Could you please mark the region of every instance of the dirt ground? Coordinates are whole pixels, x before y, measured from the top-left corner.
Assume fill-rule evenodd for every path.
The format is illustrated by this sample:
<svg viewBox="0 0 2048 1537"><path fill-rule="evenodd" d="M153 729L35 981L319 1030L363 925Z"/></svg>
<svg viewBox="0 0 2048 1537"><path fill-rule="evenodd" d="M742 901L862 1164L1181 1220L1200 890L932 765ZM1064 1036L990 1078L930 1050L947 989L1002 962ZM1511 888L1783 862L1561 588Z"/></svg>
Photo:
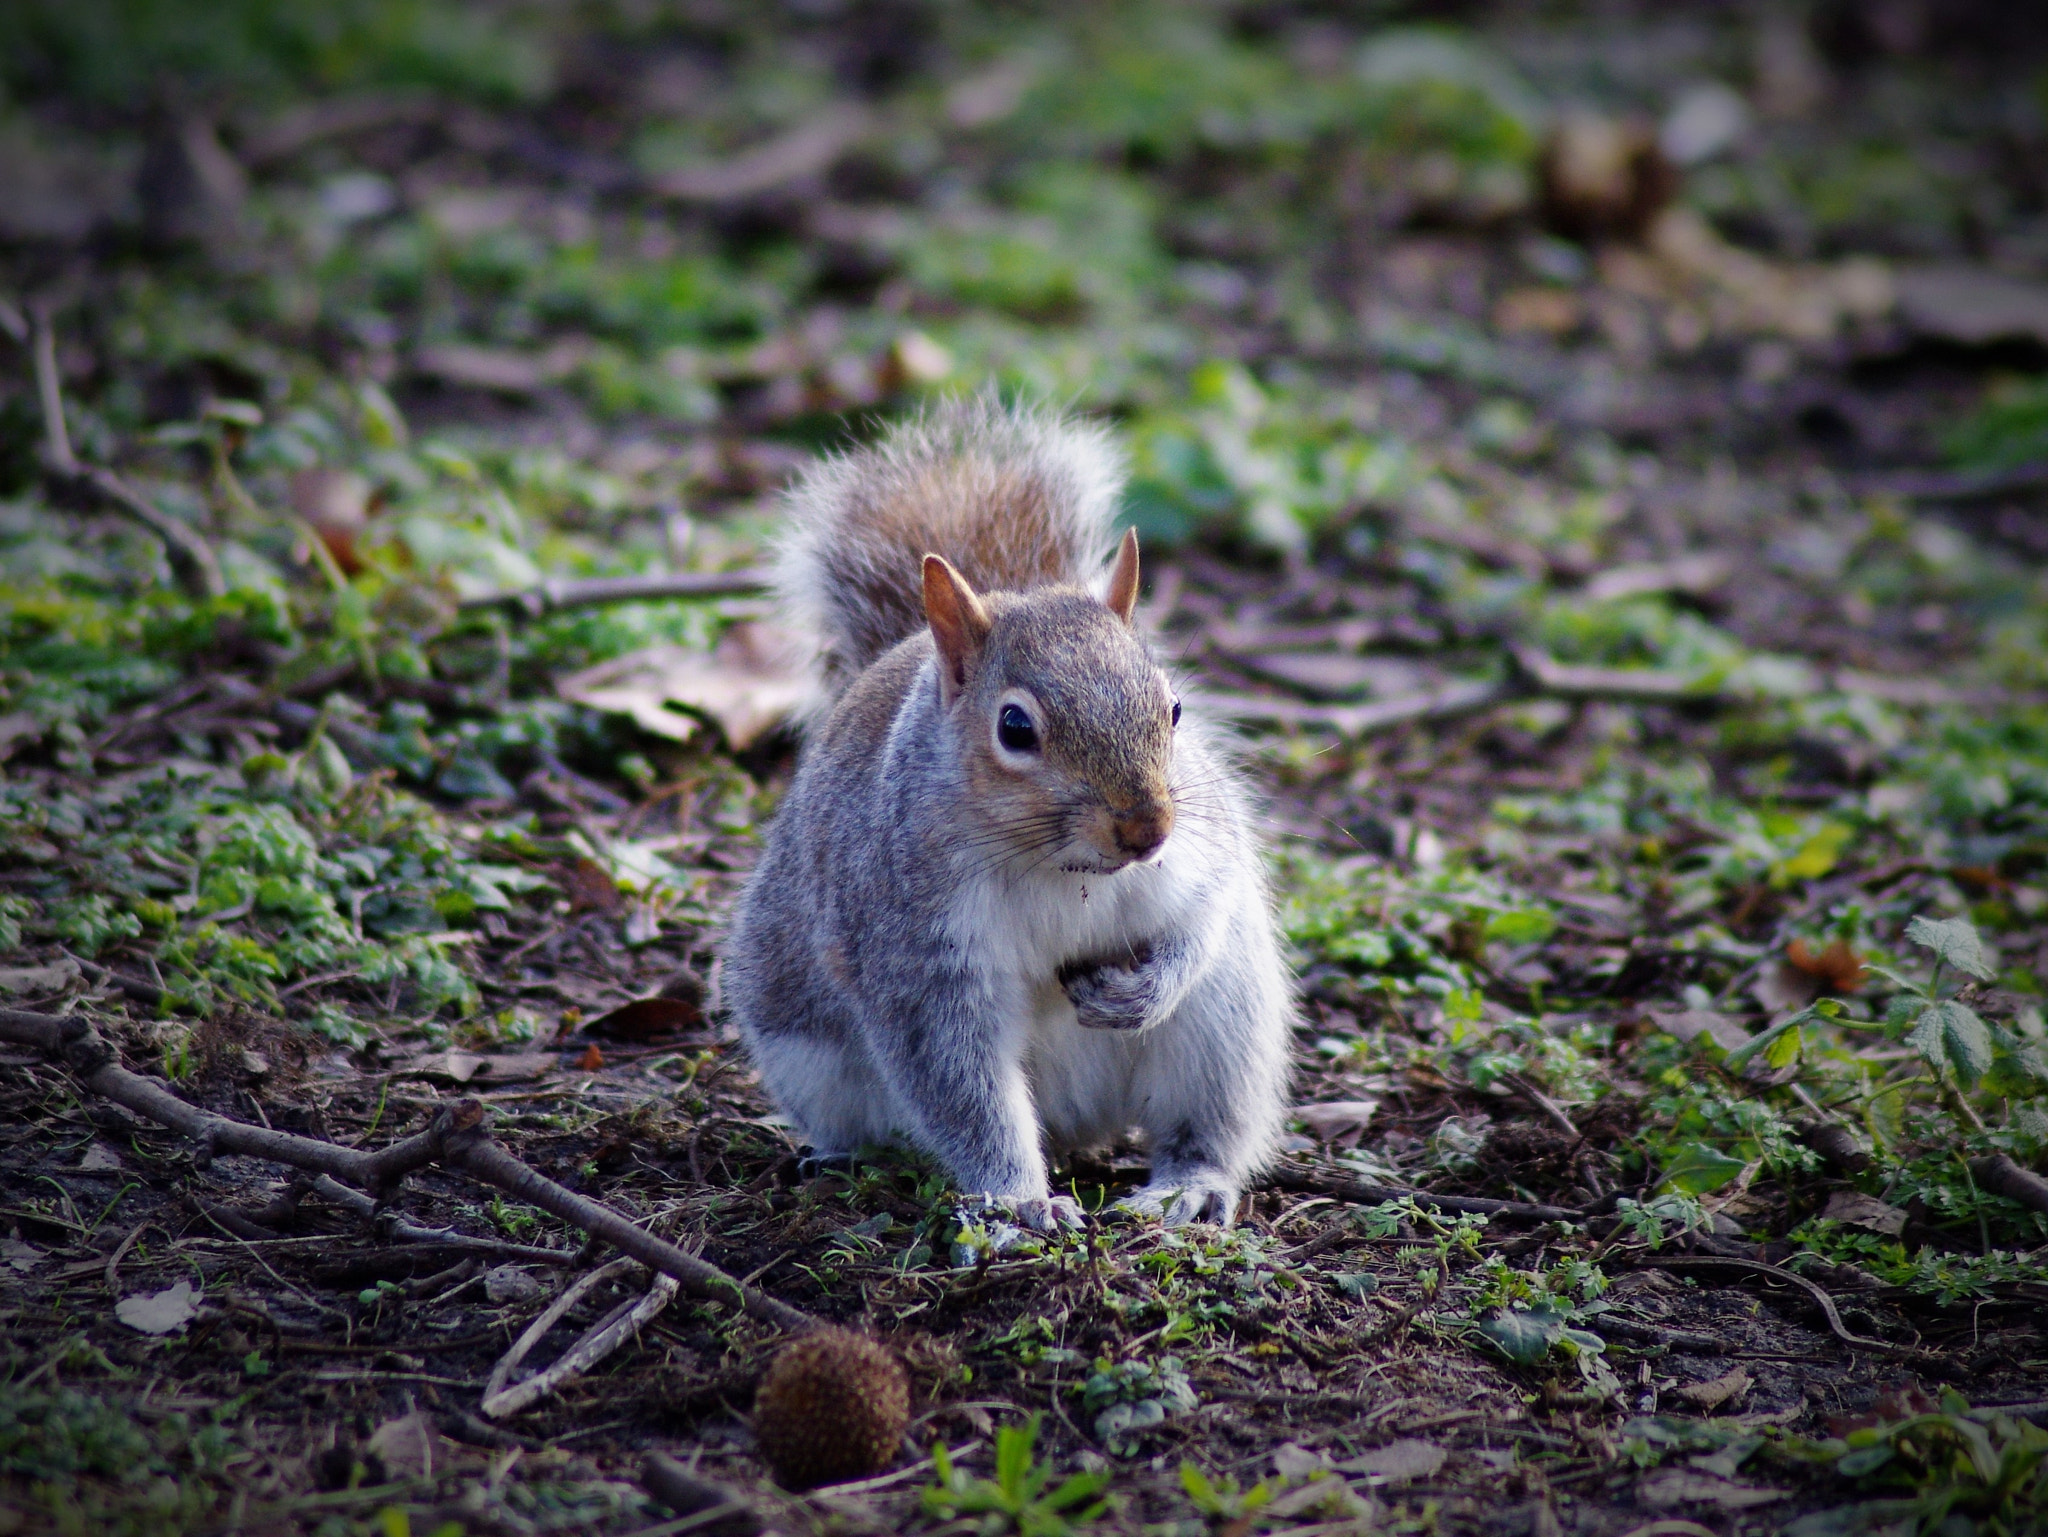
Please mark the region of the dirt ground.
<svg viewBox="0 0 2048 1537"><path fill-rule="evenodd" d="M0 1044L0 1532L880 1531L1711 1534L2041 1530L2048 1210L2019 1184L2048 1149L2040 996L2048 971L2048 475L2048 109L2037 29L1994 8L1837 4L1789 24L1772 9L1456 7L1429 69L1372 44L1415 18L1309 5L930 15L912 4L533 19L555 62L546 89L343 82L211 96L171 128L69 68L49 21L6 131L25 135L0 275L23 344L0 343L6 632L0 670L0 1004L94 1020L128 1066L226 1118L372 1150L468 1098L529 1166L791 1305L885 1341L912 1384L905 1447L877 1477L798 1494L770 1478L749 1426L754 1391L782 1336L725 1303L680 1295L606 1361L502 1420L479 1410L494 1363L561 1288L611 1254L563 1220L434 1166L375 1207L150 1124L27 1044ZM667 681L665 732L560 683L649 646L683 646L730 679L768 610L748 582L792 470L936 391L993 381L1098 415L1131 443L1149 625L1195 707L1242 724L1301 997L1288 1149L1229 1230L1117 1220L1145 1150L1119 1144L1055 1171L1099 1219L1085 1236L1007 1247L911 1152L814 1173L752 1074L720 1002L721 929L799 746L723 685ZM49 462L34 355L45 315L80 457L115 467L220 549L228 596L184 598L156 543ZM1677 111L1703 79L1734 82L1726 141L1694 162L1622 174L1619 200L1574 199L1555 164L1574 103L1678 157ZM495 602L540 577L723 573L720 596L619 605ZM754 1512L680 1516L641 1484L649 1452L673 1455ZM1029 1422L1054 1485L991 1495L999 1436ZM635 1270L589 1290L535 1357L648 1291ZM1909 923L1960 921L1980 961L1944 973ZM182 191L96 201L87 162ZM1927 1049L1908 1010L1921 1000L1978 1021ZM1423 95L1315 105L1409 70ZM943 1489L934 1444L990 1504ZM1048 1494L1069 1473L1103 1474L1100 1496Z"/></svg>

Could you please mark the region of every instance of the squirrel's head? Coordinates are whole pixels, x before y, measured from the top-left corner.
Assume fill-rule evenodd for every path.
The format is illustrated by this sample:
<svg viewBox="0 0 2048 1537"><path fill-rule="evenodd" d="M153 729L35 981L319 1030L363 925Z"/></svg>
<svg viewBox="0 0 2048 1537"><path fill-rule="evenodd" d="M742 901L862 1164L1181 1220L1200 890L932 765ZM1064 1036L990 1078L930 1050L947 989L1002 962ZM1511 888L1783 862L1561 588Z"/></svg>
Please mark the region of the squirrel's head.
<svg viewBox="0 0 2048 1537"><path fill-rule="evenodd" d="M1133 627L1139 572L1136 535L1126 533L1103 600L1075 587L1047 587L1024 593L977 594L955 568L935 554L924 557L924 606L935 645L942 707L958 728L975 801L992 815L990 858L1028 854L1068 871L1104 874L1156 858L1174 826L1175 810L1169 779L1180 702Z"/></svg>

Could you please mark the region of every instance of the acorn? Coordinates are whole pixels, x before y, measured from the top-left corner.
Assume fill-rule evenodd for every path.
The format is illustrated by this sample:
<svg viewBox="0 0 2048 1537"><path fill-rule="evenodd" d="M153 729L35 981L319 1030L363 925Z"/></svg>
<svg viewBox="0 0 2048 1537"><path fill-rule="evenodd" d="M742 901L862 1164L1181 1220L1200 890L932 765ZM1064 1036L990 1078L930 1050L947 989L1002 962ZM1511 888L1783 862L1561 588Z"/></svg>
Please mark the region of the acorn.
<svg viewBox="0 0 2048 1537"><path fill-rule="evenodd" d="M880 1343L843 1328L825 1328L798 1338L778 1352L757 1392L753 1414L756 1443L780 1484L794 1490L874 1475L888 1468L900 1445L909 1417L909 1380L899 1360Z"/></svg>

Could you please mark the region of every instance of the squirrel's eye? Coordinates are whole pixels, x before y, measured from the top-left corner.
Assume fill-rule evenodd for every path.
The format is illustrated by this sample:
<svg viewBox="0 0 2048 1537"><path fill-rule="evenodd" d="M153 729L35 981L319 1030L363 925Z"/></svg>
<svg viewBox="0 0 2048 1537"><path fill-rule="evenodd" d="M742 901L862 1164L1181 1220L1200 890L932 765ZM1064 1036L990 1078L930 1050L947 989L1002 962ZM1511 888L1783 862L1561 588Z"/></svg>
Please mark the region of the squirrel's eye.
<svg viewBox="0 0 2048 1537"><path fill-rule="evenodd" d="M1173 727L1177 727L1181 718L1182 707L1180 701L1176 699L1172 704L1170 718L1170 723Z"/></svg>
<svg viewBox="0 0 2048 1537"><path fill-rule="evenodd" d="M997 726L997 739L1005 749L1015 752L1034 752L1039 744L1038 732L1029 714L1017 704L1007 704L1000 710Z"/></svg>

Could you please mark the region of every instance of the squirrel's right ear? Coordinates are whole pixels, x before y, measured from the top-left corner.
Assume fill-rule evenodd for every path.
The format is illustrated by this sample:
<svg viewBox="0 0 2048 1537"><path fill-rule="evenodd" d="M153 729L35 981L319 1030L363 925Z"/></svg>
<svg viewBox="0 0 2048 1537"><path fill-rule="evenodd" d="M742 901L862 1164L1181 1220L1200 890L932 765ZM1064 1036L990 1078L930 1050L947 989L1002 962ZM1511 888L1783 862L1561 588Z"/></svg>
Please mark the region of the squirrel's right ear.
<svg viewBox="0 0 2048 1537"><path fill-rule="evenodd" d="M922 565L924 608L939 655L942 704L950 705L962 690L988 636L992 622L985 606L964 578L949 562L935 554L926 554Z"/></svg>
<svg viewBox="0 0 2048 1537"><path fill-rule="evenodd" d="M1136 529L1127 529L1118 551L1110 578L1104 604L1127 626L1132 626L1139 588L1139 550Z"/></svg>

